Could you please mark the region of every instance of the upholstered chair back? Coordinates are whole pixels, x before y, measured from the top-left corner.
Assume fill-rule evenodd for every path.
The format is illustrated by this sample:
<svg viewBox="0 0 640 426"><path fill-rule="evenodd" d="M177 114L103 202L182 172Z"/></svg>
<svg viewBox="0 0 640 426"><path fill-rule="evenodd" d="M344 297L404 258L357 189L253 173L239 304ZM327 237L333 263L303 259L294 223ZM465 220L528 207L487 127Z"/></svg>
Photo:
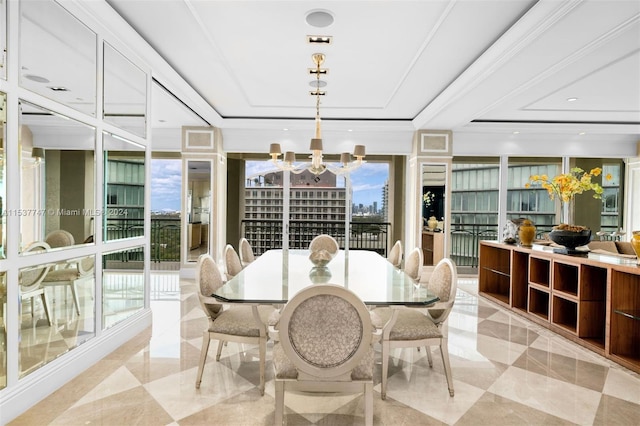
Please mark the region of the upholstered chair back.
<svg viewBox="0 0 640 426"><path fill-rule="evenodd" d="M331 236L326 234L322 234L315 237L311 242L309 246L309 251L313 252L323 250L327 251L331 256L335 256L339 250L339 245L336 240Z"/></svg>
<svg viewBox="0 0 640 426"><path fill-rule="evenodd" d="M45 242L52 248L56 248L70 246L74 245L75 243L73 235L69 232L65 230L56 230L49 233L45 238Z"/></svg>
<svg viewBox="0 0 640 426"><path fill-rule="evenodd" d="M229 244L227 244L224 253L226 274L228 279L229 279L236 275L243 269L242 264L238 255L234 248Z"/></svg>
<svg viewBox="0 0 640 426"><path fill-rule="evenodd" d="M241 264L245 266L254 261L255 258L252 247L246 238L241 238L239 244L239 253Z"/></svg>
<svg viewBox="0 0 640 426"><path fill-rule="evenodd" d="M457 290L457 275L455 263L450 258L443 258L436 266L427 284L427 288L438 296L440 301L436 304L437 308L431 308L427 311L437 325L446 320L453 306Z"/></svg>
<svg viewBox="0 0 640 426"><path fill-rule="evenodd" d="M405 260L404 271L411 277L414 282L419 282L422 274L423 264L423 254L421 248L414 248L408 255Z"/></svg>
<svg viewBox="0 0 640 426"><path fill-rule="evenodd" d="M295 371L276 371L277 376L290 378L322 380L335 380L339 376L345 376L344 380L370 380L373 376L372 326L369 312L363 302L352 292L344 287L331 284L306 287L290 300L282 311L279 324L279 339L282 349ZM276 367L283 364L276 362Z"/></svg>
<svg viewBox="0 0 640 426"><path fill-rule="evenodd" d="M215 262L211 256L207 254L203 254L198 259L196 274L196 283L199 299L202 309L211 322L221 311L222 305L211 295L224 284L218 268Z"/></svg>
<svg viewBox="0 0 640 426"><path fill-rule="evenodd" d="M400 268L402 262L403 252L401 240L397 240L394 244L387 257L388 261L393 264L395 268Z"/></svg>

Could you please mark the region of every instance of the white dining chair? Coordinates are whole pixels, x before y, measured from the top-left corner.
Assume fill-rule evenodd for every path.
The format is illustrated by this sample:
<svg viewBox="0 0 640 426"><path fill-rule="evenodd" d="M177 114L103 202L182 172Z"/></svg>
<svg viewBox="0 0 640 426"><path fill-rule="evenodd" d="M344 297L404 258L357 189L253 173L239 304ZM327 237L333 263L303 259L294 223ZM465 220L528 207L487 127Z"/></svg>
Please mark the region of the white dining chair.
<svg viewBox="0 0 640 426"><path fill-rule="evenodd" d="M242 237L239 242L239 255L241 263L243 268L255 260L254 252L251 245L246 238Z"/></svg>
<svg viewBox="0 0 640 426"><path fill-rule="evenodd" d="M224 284L216 264L212 257L206 253L199 257L196 270L196 285L201 308L209 321L208 328L204 331L200 358L195 387L200 388L204 369L211 339L219 340L216 357L216 361L220 360L221 353L225 342L245 343L258 345L259 349L260 393L264 396L265 382L265 367L267 335L266 325L270 316L273 314L274 308L269 306L229 305L223 305L211 295Z"/></svg>
<svg viewBox="0 0 640 426"><path fill-rule="evenodd" d="M391 308L385 307L372 310L372 322L378 328L383 330L382 341L382 369L381 398L386 400L388 368L391 349L396 348L417 347L424 346L430 367L433 367L431 352L429 347L435 345L439 346L450 396L454 396L454 388L448 350L448 331L446 325L446 320L453 307L457 286L457 278L456 267L452 259L444 258L437 264L426 286L431 291L443 299L427 309L398 309L396 322L391 321L393 312Z"/></svg>
<svg viewBox="0 0 640 426"><path fill-rule="evenodd" d="M225 269L225 273L227 281L232 278L240 272L243 268L240 258L238 254L235 250L231 244L227 244L224 251Z"/></svg>
<svg viewBox="0 0 640 426"><path fill-rule="evenodd" d="M277 326L269 326L270 337L275 341L272 353L275 373L275 425L283 424L285 391L336 392L363 393L364 397L365 425L373 425L373 370L375 353L372 345L381 335L372 326L369 312L364 304L355 293L341 286L330 284L323 284L308 287L298 292L284 307Z"/></svg>

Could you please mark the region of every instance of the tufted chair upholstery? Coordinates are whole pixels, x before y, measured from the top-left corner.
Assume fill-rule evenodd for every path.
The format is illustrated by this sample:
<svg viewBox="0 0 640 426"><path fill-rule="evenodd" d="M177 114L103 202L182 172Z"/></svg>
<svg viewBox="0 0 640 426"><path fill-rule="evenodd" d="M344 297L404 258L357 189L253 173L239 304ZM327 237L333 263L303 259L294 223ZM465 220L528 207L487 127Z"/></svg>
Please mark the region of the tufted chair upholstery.
<svg viewBox="0 0 640 426"><path fill-rule="evenodd" d="M380 336L372 326L368 310L362 301L352 292L344 287L331 284L310 286L300 291L285 305L279 320L278 327L270 326L270 334L276 341L273 350L273 361L275 372L276 405L275 424L282 424L284 409L284 390L304 390L318 392L364 392L365 406L365 423L369 425L373 423L373 372L374 352L372 345Z"/></svg>
<svg viewBox="0 0 640 426"><path fill-rule="evenodd" d="M423 254L421 248L415 248L407 255L405 262L404 271L411 277L414 282L418 283L422 274L423 264Z"/></svg>
<svg viewBox="0 0 640 426"><path fill-rule="evenodd" d="M216 358L219 362L224 342L231 342L259 345L260 391L264 396L265 382L265 366L267 333L266 324L275 309L267 306L232 305L225 309L223 305L211 295L224 284L216 264L210 255L204 254L199 257L196 272L196 282L200 304L202 309L209 321L209 326L203 333L203 339L199 364L196 381L196 388L200 388L205 364L211 339L215 339L219 341Z"/></svg>
<svg viewBox="0 0 640 426"><path fill-rule="evenodd" d="M242 267L246 267L247 265L255 260L255 258L252 247L246 238L241 238L239 242L239 254Z"/></svg>
<svg viewBox="0 0 640 426"><path fill-rule="evenodd" d="M57 248L61 247L74 246L75 242L73 235L69 232L65 230L56 230L49 233L45 238L45 242L52 248Z"/></svg>
<svg viewBox="0 0 640 426"><path fill-rule="evenodd" d="M372 322L376 328L383 329L382 342L382 373L381 396L385 400L390 352L392 348L417 347L424 346L428 357L429 367L433 366L432 356L429 346L439 345L450 395L454 397L454 389L448 351L448 342L447 331L445 322L454 304L457 287L457 279L456 266L452 260L445 258L437 264L427 285L429 289L442 299L427 309L403 309L377 308L372 311L371 316Z"/></svg>
<svg viewBox="0 0 640 426"><path fill-rule="evenodd" d="M322 234L313 238L309 246L309 252L315 252L323 250L329 253L333 258L338 253L339 249L339 245L335 239L331 236L326 234Z"/></svg>
<svg viewBox="0 0 640 426"><path fill-rule="evenodd" d="M240 272L243 268L240 258L235 250L231 244L227 244L224 251L225 267L225 273L227 280L231 279Z"/></svg>
<svg viewBox="0 0 640 426"><path fill-rule="evenodd" d="M398 240L394 244L387 257L388 261L394 265L394 267L399 268L401 267L403 254L402 244L400 240Z"/></svg>

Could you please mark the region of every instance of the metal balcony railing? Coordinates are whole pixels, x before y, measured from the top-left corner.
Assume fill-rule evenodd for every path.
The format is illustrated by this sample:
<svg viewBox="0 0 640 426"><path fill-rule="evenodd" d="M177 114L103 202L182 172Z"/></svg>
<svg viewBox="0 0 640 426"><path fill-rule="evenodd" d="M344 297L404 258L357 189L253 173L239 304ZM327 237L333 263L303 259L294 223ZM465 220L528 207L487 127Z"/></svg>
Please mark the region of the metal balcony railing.
<svg viewBox="0 0 640 426"><path fill-rule="evenodd" d="M289 248L296 249L306 249L313 238L318 235L325 234L333 236L337 241L341 248L345 247L346 234L344 221L289 221ZM375 251L383 256L387 256L388 246L388 237L391 223L354 221L349 223L350 231L349 248ZM244 219L242 223L242 234L252 246L256 255L260 255L266 251L272 249L282 248L283 231L281 220L262 220Z"/></svg>

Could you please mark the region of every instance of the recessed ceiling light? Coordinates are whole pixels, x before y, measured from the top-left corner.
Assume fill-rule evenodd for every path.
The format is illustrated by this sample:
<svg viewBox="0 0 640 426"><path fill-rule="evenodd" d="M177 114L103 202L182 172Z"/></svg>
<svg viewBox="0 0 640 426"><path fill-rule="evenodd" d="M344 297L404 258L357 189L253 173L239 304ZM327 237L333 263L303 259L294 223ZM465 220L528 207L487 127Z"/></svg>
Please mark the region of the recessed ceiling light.
<svg viewBox="0 0 640 426"><path fill-rule="evenodd" d="M165 123L167 121L163 119L159 119L158 122L163 123Z"/></svg>
<svg viewBox="0 0 640 426"><path fill-rule="evenodd" d="M514 131L513 134L516 135L520 133L519 131Z"/></svg>
<svg viewBox="0 0 640 426"><path fill-rule="evenodd" d="M332 13L326 10L313 10L308 12L305 18L306 22L311 26L319 28L323 28L328 26L332 24L334 20Z"/></svg>
<svg viewBox="0 0 640 426"><path fill-rule="evenodd" d="M571 98L567 98L568 103L569 102L573 102L578 100L578 98L574 97L569 97Z"/></svg>
<svg viewBox="0 0 640 426"><path fill-rule="evenodd" d="M351 129L346 130L349 132L350 132L354 131Z"/></svg>
<svg viewBox="0 0 640 426"><path fill-rule="evenodd" d="M24 77L29 80L40 83L48 83L51 81L46 78L41 76L31 74L28 74L24 75Z"/></svg>
<svg viewBox="0 0 640 426"><path fill-rule="evenodd" d="M290 129L286 128L283 128L283 131L287 131Z"/></svg>
<svg viewBox="0 0 640 426"><path fill-rule="evenodd" d="M581 136L586 134L586 132L580 132L577 134Z"/></svg>

